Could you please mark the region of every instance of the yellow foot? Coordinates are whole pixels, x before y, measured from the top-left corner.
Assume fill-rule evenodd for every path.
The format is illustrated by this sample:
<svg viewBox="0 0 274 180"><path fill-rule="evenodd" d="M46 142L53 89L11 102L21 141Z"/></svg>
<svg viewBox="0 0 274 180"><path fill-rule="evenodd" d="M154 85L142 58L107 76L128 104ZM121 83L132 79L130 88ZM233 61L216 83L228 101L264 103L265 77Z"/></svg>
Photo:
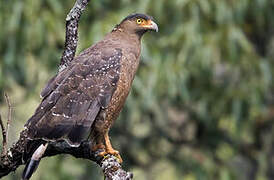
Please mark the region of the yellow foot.
<svg viewBox="0 0 274 180"><path fill-rule="evenodd" d="M113 149L106 149L104 152L100 152L99 155L104 157L108 154L115 156L117 158L119 163L121 164L123 161L119 153L120 152Z"/></svg>

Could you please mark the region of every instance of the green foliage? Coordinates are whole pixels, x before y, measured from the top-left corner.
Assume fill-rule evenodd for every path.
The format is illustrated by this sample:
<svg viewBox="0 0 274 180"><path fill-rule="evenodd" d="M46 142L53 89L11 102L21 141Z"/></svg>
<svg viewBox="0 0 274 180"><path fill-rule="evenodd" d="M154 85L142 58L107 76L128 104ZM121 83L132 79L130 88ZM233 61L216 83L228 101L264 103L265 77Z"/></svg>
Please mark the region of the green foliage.
<svg viewBox="0 0 274 180"><path fill-rule="evenodd" d="M160 32L156 34L146 34L143 40L142 62L124 109L111 131L112 143L121 153L126 168L134 172L136 179L176 179L195 180L273 179L273 174L271 160L274 156L274 136L273 132L274 92L273 78L274 66L274 10L274 2L265 0L175 0L171 1L157 0L119 0L115 1L105 0L92 0L80 20L80 38L77 53L99 40L127 15L133 12L143 12L152 15L158 24ZM49 78L55 74L63 48L65 33L65 16L74 4L73 0L62 1L52 0L37 1L29 0L22 1L2 0L0 4L0 72L1 112L5 118L7 108L3 100L3 91L7 91L11 97L14 108L14 116L10 141L15 141L26 120L31 116L40 100L38 94ZM85 161L66 156L60 156L43 160L34 178L39 180L56 179L103 179L97 167ZM18 179L22 169L4 178L5 179Z"/></svg>

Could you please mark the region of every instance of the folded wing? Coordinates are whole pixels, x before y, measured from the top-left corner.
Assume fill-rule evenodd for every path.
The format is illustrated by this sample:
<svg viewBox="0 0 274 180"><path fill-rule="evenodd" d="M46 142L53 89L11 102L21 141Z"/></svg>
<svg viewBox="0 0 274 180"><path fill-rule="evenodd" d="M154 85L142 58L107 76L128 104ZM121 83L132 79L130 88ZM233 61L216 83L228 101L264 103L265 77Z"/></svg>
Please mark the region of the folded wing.
<svg viewBox="0 0 274 180"><path fill-rule="evenodd" d="M91 50L89 54L84 54L77 57L71 65L51 79L41 93L42 101L35 113L28 121L25 126L28 130L28 136L32 139L43 139L51 141L62 140L66 140L71 146L77 146L86 138L95 119L101 109L107 107L113 94L116 89L119 78L120 70L120 61L122 57L122 53L121 49L103 49L99 51L95 49L94 51Z"/></svg>

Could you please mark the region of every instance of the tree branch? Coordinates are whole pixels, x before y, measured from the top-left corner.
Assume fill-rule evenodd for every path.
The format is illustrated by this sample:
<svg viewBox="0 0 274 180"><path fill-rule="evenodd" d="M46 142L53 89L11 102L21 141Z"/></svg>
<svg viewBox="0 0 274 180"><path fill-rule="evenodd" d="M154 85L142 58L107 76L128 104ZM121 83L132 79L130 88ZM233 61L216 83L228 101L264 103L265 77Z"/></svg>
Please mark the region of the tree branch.
<svg viewBox="0 0 274 180"><path fill-rule="evenodd" d="M64 140L59 142L50 142L46 151L43 157L54 156L60 154L69 154L77 158L81 158L90 160L96 162L102 169L106 180L129 180L133 177L132 173L127 172L123 170L116 157L112 155L108 155L103 158L99 155L100 151L92 152L90 149L90 141L85 141L78 147L72 147L68 145ZM27 160L31 158L32 152L39 144L43 142L42 140L29 140L27 136L27 130L23 130L20 134L20 138L8 151L6 155L2 156L1 155L0 172L0 178L7 175L11 172L16 170L19 166L25 164Z"/></svg>
<svg viewBox="0 0 274 180"><path fill-rule="evenodd" d="M8 136L10 124L11 123L11 119L12 109L10 99L7 93L4 93L4 94L6 101L6 102L8 106L8 115L7 119L6 132L6 143L8 143L8 137L10 136Z"/></svg>
<svg viewBox="0 0 274 180"><path fill-rule="evenodd" d="M0 122L2 133L3 140L2 145L2 154L1 152L2 155L6 154L7 148L7 142L6 133L7 135L6 130L3 123L2 118L0 113Z"/></svg>
<svg viewBox="0 0 274 180"><path fill-rule="evenodd" d="M76 1L73 7L70 11L66 18L66 31L65 48L62 55L61 60L59 67L59 71L61 71L67 67L74 58L77 46L78 40L78 23L82 13L86 7L89 1L90 0L76 0Z"/></svg>
<svg viewBox="0 0 274 180"><path fill-rule="evenodd" d="M0 116L0 126L1 126L3 141L2 143L3 147L2 145L2 150L1 155L2 155L6 154L7 150L8 138L8 133L11 121L11 105L9 97L5 92L4 94L8 107L8 115L6 128L5 129L4 124L2 120L1 113Z"/></svg>
<svg viewBox="0 0 274 180"><path fill-rule="evenodd" d="M103 158L99 155L100 151L92 152L90 146L90 141L83 141L79 147L72 147L68 145L64 140L59 142L50 142L47 148L43 157L54 156L60 154L69 154L77 158L81 158L90 160L96 162L101 168L104 174L106 180L132 180L133 174L123 170L116 157L112 155L107 155ZM7 152L6 150L7 142L6 136L7 134L0 116L0 124L2 129L4 153L0 156L0 178L7 175L11 172L16 170L20 165L24 165L31 158L32 154L40 144L45 142L42 140L30 140L27 135L27 126L20 134L19 140L11 146ZM76 1L73 7L70 11L66 18L66 33L65 48L61 60L59 67L59 72L66 68L74 58L77 46L78 38L78 23L81 15L90 0L76 0ZM11 107L10 102L8 96L5 95L9 108L8 120L7 129L11 120Z"/></svg>

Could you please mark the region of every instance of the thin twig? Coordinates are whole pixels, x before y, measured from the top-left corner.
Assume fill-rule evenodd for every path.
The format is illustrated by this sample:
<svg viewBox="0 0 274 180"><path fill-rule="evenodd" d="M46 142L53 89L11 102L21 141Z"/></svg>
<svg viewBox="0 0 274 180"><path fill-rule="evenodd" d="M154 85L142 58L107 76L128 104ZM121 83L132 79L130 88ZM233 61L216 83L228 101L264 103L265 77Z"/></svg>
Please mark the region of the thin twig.
<svg viewBox="0 0 274 180"><path fill-rule="evenodd" d="M1 113L0 116L0 123L2 131L3 143L2 151L1 155L2 155L6 154L7 150L7 143L6 134L6 130L3 123L1 116Z"/></svg>
<svg viewBox="0 0 274 180"><path fill-rule="evenodd" d="M12 109L10 101L10 99L7 93L4 93L5 98L8 106L8 115L7 119L6 132L6 143L8 143L8 137L9 129L11 121L11 117Z"/></svg>

